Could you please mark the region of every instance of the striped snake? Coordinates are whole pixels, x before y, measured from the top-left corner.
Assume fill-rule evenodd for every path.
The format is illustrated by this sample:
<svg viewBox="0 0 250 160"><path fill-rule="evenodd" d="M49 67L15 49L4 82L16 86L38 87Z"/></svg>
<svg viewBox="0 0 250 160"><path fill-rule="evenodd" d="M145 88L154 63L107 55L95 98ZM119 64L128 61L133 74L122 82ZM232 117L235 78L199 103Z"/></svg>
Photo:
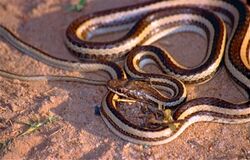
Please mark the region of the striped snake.
<svg viewBox="0 0 250 160"><path fill-rule="evenodd" d="M10 30L0 25L0 36L19 50L42 62L55 67L83 72L103 70L109 73L112 79L107 82L89 80L80 77L58 76L27 76L15 74L1 70L0 74L5 77L13 79L28 80L68 80L77 81L94 84L106 85L109 91L102 101L101 114L104 121L113 132L120 137L133 143L153 145L163 144L171 141L180 135L187 127L196 122L207 121L232 124L241 123L245 123L250 121L250 101L240 104L234 104L215 98L200 98L185 102L186 96L186 90L183 83L202 83L211 79L218 69L224 55L224 63L229 73L232 77L246 92L250 97L250 60L249 49L250 29L249 25L250 21L250 13L247 7L241 1L235 0L194 0L190 1L184 0L154 0L147 2L138 4L131 6L99 12L78 18L71 23L66 32L66 38L65 43L69 50L80 59L85 60L80 62L72 61L68 61L49 56L50 55L26 43L13 34ZM206 56L201 64L193 68L185 67L174 60L167 51L157 47L149 45L165 36L188 31L199 34L207 41ZM164 109L171 108L173 111L173 119L178 122L174 131L170 127L165 125L154 128L149 128L137 125L127 120L118 110L119 106L116 100L122 97L134 98L139 101L147 101L158 104ZM116 32L122 30L129 30L125 35L118 39L106 42L98 42L92 41L92 38L100 34ZM146 73L142 68L148 64L157 64L165 74ZM110 62L126 58L124 68L127 74L116 63ZM231 35L227 37L225 23L229 23L232 28ZM156 88L159 88L167 91L171 97L160 94ZM133 78L128 80L127 76Z"/></svg>

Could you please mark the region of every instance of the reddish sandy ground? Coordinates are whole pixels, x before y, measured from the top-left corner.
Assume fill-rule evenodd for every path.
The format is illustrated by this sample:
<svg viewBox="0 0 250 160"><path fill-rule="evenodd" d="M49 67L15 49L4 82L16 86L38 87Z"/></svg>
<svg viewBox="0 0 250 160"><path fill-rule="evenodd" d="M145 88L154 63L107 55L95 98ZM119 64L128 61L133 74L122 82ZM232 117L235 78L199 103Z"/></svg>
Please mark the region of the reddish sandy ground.
<svg viewBox="0 0 250 160"><path fill-rule="evenodd" d="M49 115L54 115L60 118L56 121L44 126L34 133L19 137L15 139L5 149L1 150L0 159L8 160L9 159L245 159L250 158L250 128L249 124L233 125L227 125L211 123L198 123L189 128L180 136L175 140L167 144L153 147L133 144L125 141L114 135L106 126L100 117L94 114L96 105L100 105L102 98L106 92L106 88L71 82L23 82L16 80L9 80L0 77L0 141L3 142L28 128L26 126L17 122L27 122L38 119L42 120ZM65 8L71 3L75 3L78 1L62 0L0 0L0 23L9 28L25 41L44 50L53 56L68 59L74 59L64 45L64 34L67 27L75 18L87 13L123 5L132 4L131 0L104 0L89 0L83 11L78 13L74 12L67 12ZM30 75L37 74L58 74L79 75L79 72L68 72L50 67L27 56L19 52L2 41L0 41L0 68L11 72ZM179 62L189 66L194 66L202 60L205 54L206 43L204 39L197 35L189 33L183 33L181 34L169 36L159 43L164 44L167 49L176 57ZM197 86L193 85L188 87L188 99L207 96L215 97L234 102L239 102L247 99L242 93L226 72L224 66L213 79L207 83ZM87 76L94 78L100 78L100 74L93 74ZM142 0L135 0L133 3L144 1Z"/></svg>

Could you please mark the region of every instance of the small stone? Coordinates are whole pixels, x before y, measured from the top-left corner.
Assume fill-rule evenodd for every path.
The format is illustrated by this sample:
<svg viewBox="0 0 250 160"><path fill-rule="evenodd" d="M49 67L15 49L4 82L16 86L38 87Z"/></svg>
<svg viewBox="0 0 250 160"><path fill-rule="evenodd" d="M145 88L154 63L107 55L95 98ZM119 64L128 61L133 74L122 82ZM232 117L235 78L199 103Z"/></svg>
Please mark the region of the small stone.
<svg viewBox="0 0 250 160"><path fill-rule="evenodd" d="M14 79L13 82L15 84L20 84L21 83L20 80L16 79Z"/></svg>
<svg viewBox="0 0 250 160"><path fill-rule="evenodd" d="M11 103L9 105L12 112L15 112L19 110L18 108L20 107L16 105L17 104Z"/></svg>
<svg viewBox="0 0 250 160"><path fill-rule="evenodd" d="M104 143L108 143L109 141L108 137L107 139L106 137L104 140Z"/></svg>
<svg viewBox="0 0 250 160"><path fill-rule="evenodd" d="M57 97L53 96L50 96L49 98L50 102L55 102Z"/></svg>
<svg viewBox="0 0 250 160"><path fill-rule="evenodd" d="M96 105L95 108L95 114L96 116L100 116L101 115L100 112L100 106Z"/></svg>

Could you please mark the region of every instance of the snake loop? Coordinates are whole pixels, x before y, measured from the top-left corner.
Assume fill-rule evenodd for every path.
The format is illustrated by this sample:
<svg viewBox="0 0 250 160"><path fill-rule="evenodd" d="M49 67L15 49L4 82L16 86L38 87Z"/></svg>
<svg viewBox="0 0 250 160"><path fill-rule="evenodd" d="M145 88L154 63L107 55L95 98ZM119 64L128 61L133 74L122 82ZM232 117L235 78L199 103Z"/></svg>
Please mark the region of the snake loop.
<svg viewBox="0 0 250 160"><path fill-rule="evenodd" d="M186 90L184 85L181 81L188 83L200 83L208 80L215 74L219 67L224 55L224 62L228 71L235 81L244 88L250 97L250 57L249 53L250 45L250 13L245 4L238 0L194 0L190 1L184 0L153 0L147 2L126 7L104 11L81 17L72 22L69 26L66 32L66 46L80 59L89 60L81 62L64 60L56 58L23 41L4 26L0 25L0 36L20 51L39 61L58 68L83 72L104 70L110 74L112 79L108 83L100 81L93 81L79 77L57 76L29 76L19 75L0 70L0 75L11 79L30 80L71 80L94 84L107 85L110 90L104 98L102 102L101 115L104 121L111 130L117 135L124 139L135 143L153 145L168 143L176 138L189 126L194 123L204 121L234 124L250 122L250 101L240 104L234 104L215 98L211 98L207 97L195 99L182 104L186 98ZM175 132L167 126L162 126L159 128L147 128L136 125L128 120L117 110L118 106L115 100L119 99L119 95L127 96L131 96L152 101L162 105L166 108L174 108L173 119L181 123L177 123ZM164 50L150 45L164 36L189 30L200 35L207 41L206 56L203 62L196 67L192 68L185 67L178 63ZM106 42L95 42L90 39L97 34L100 34L123 30L129 28L129 32L120 38ZM135 83L129 80L122 68L115 63L106 60L115 60L124 58L126 56L125 65L125 69L129 76L135 78L144 79L144 82L139 82ZM147 73L142 69L145 65L154 63L159 65L162 71L169 75L160 75L153 73ZM161 87L167 90L170 94L171 98L158 95L158 92L145 83L146 79L150 82L152 86ZM228 39L226 36L225 22L231 24L232 30ZM144 90L140 91L134 90L134 86Z"/></svg>

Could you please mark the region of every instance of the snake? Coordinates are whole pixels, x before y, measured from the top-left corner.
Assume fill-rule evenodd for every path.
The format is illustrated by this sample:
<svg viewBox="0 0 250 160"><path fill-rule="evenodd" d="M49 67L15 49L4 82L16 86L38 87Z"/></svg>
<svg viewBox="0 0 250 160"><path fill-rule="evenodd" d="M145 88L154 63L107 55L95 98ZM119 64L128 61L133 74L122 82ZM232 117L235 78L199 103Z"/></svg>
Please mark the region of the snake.
<svg viewBox="0 0 250 160"><path fill-rule="evenodd" d="M250 121L250 57L249 52L250 46L249 42L250 36L250 13L246 5L238 0L194 0L190 1L182 0L153 0L141 3L109 10L101 11L77 18L69 25L66 31L65 44L72 54L78 57L79 61L70 61L53 57L49 54L25 42L4 26L0 24L0 36L17 49L37 60L54 67L82 72L93 72L101 70L106 71L112 78L107 82L86 79L81 77L59 76L28 76L16 74L0 69L0 75L9 78L29 81L38 80L64 80L95 84L106 85L109 91L103 99L100 111L102 119L111 131L123 139L137 144L156 145L164 144L172 141L180 135L192 124L203 121L233 124L246 123ZM229 102L216 98L208 97L198 98L185 102L186 94L185 83L195 84L203 83L213 78L221 65L222 59L228 72L235 81L239 85L245 90L248 97L248 101L237 104ZM146 100L161 105L165 109L173 110L173 119L178 122L174 131L168 126L161 126L157 128L148 128L134 124L125 118L118 110L119 104L115 101L121 97L127 97L142 101ZM152 43L168 35L180 33L181 32L193 32L201 36L207 41L206 56L200 64L192 68L181 65L162 47L153 46ZM122 31L129 31L118 39L101 42L92 40L97 35ZM143 70L144 66L149 64L156 64L164 74L148 73ZM159 94L157 88L167 90L171 97ZM116 62L124 59L124 70ZM232 27L230 35L226 28L226 23Z"/></svg>

